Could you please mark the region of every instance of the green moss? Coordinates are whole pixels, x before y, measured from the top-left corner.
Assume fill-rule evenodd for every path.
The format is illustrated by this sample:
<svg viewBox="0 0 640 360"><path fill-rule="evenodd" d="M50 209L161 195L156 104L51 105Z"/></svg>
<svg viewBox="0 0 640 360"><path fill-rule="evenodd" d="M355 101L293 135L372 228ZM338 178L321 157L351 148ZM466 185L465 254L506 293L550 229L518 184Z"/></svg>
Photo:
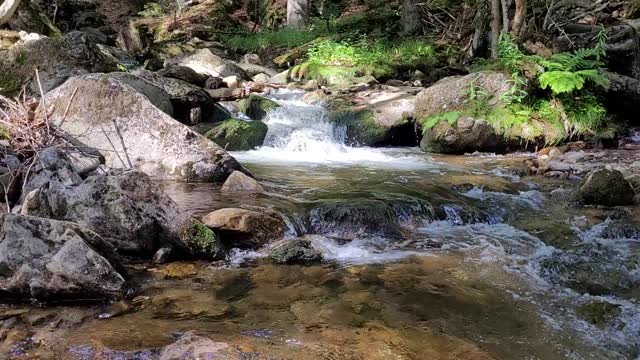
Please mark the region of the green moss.
<svg viewBox="0 0 640 360"><path fill-rule="evenodd" d="M21 91L23 84L20 78L16 76L14 72L10 70L7 70L0 74L0 95L9 97L13 97L17 95Z"/></svg>
<svg viewBox="0 0 640 360"><path fill-rule="evenodd" d="M10 138L10 134L8 130L5 127L1 126L0 127L0 140L9 140Z"/></svg>
<svg viewBox="0 0 640 360"><path fill-rule="evenodd" d="M224 258L224 250L220 241L212 230L197 220L192 219L190 225L185 228L183 235L183 241L186 242L195 256L213 260Z"/></svg>
<svg viewBox="0 0 640 360"><path fill-rule="evenodd" d="M281 107L276 102L254 94L252 94L248 97L238 102L238 106L239 110L245 114L253 120L263 120L269 112L275 109Z"/></svg>
<svg viewBox="0 0 640 360"><path fill-rule="evenodd" d="M368 146L374 146L383 143L386 139L388 132L388 128L377 124L374 117L374 113L369 110L363 110L358 112L344 111L336 112L332 114L332 120L338 124L346 127L347 137L347 141L353 145Z"/></svg>
<svg viewBox="0 0 640 360"><path fill-rule="evenodd" d="M592 301L578 307L576 311L578 316L595 325L602 326L609 322L620 314L620 305L610 303L603 301Z"/></svg>
<svg viewBox="0 0 640 360"><path fill-rule="evenodd" d="M221 146L230 151L240 151L251 150L262 145L267 134L268 128L263 122L257 120L251 121L247 121L236 119L227 119L204 134L204 136Z"/></svg>

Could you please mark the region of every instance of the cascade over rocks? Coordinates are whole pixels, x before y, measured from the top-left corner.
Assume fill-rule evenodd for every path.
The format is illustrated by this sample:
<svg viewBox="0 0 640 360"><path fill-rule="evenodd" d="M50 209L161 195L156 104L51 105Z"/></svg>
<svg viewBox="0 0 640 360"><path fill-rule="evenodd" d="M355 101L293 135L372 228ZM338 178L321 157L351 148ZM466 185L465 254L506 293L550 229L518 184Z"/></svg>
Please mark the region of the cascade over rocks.
<svg viewBox="0 0 640 360"><path fill-rule="evenodd" d="M132 85L131 81L123 79L122 75L114 76L107 74L90 74L72 78L63 85L46 95L47 103L55 106L51 119L54 123L86 145L103 151L107 166L111 168L136 168L152 176L162 178L174 178L190 181L223 182L233 170L245 171L237 161L216 144L199 135L174 119L157 107L157 102L171 106L169 98L164 91L141 79L131 75L140 86ZM150 89L159 98L154 102L154 96L147 95Z"/></svg>
<svg viewBox="0 0 640 360"><path fill-rule="evenodd" d="M30 193L22 207L23 215L33 215L73 222L92 230L99 234L119 251L142 257L150 258L161 247L171 247L181 253L192 256L216 259L223 257L223 250L214 234L201 224L180 210L177 204L172 200L145 174L135 171L127 171L120 173L99 174L91 176L76 186L70 186L53 180Z"/></svg>
<svg viewBox="0 0 640 360"><path fill-rule="evenodd" d="M205 216L202 220L204 224L220 233L223 240L234 247L256 249L261 247L270 242L281 239L285 234L287 227L283 220L276 214L272 214L237 208L228 208L215 211Z"/></svg>
<svg viewBox="0 0 640 360"><path fill-rule="evenodd" d="M10 214L0 216L0 293L22 300L33 299L40 301L57 300L97 300L123 297L127 291L126 273L110 244L97 234L76 224L35 217Z"/></svg>
<svg viewBox="0 0 640 360"><path fill-rule="evenodd" d="M510 76L501 72L484 71L467 75L462 77L456 76L443 79L417 94L415 116L418 122L448 112L462 110L466 104L471 86L481 88L489 97L487 106L497 106L501 104L501 96L511 89ZM446 121L442 121L432 128L425 131L420 146L424 151L442 153L459 153L479 151L496 151L505 145L500 142L501 138L492 126L482 119L476 119L466 116L451 124Z"/></svg>

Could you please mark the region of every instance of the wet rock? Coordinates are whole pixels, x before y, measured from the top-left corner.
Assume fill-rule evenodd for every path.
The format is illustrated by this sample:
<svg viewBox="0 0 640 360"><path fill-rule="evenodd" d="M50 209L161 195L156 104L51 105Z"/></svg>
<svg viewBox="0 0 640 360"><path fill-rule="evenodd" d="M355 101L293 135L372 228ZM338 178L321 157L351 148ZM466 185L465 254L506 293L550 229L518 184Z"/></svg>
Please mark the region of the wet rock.
<svg viewBox="0 0 640 360"><path fill-rule="evenodd" d="M633 197L634 192L630 184L624 177L622 173L616 170L601 169L592 172L581 182L573 192L573 196L576 202L586 205L621 206L622 205L632 205L634 200Z"/></svg>
<svg viewBox="0 0 640 360"><path fill-rule="evenodd" d="M177 251L186 255L216 259L224 257L224 252L218 240L210 230L180 210L177 204L172 200L146 175L140 172L130 171L122 173L94 175L89 177L77 186L67 186L54 180L40 188L36 198L25 211L29 214L36 214L56 219L75 222L96 232L120 251L137 256L150 258L159 249L166 246L171 246Z"/></svg>
<svg viewBox="0 0 640 360"><path fill-rule="evenodd" d="M191 332L188 332L183 335L174 343L165 347L160 354L160 360L180 360L189 358L200 359L229 359L230 346L226 343L216 342L208 338L195 335Z"/></svg>
<svg viewBox="0 0 640 360"><path fill-rule="evenodd" d="M232 310L231 306L227 303L219 301L211 297L210 293L198 291L169 290L151 298L150 308L154 318L160 319L183 320L190 320L194 319L205 320L211 320L220 319L229 315Z"/></svg>
<svg viewBox="0 0 640 360"><path fill-rule="evenodd" d="M29 93L34 95L40 93L38 84L33 78L33 68L38 68L43 91L46 92L58 86L70 77L91 72L108 72L117 70L117 63L103 54L88 35L78 32L71 32L60 38L43 38L39 40L27 42L13 47L9 50L3 51L0 57L0 94L14 96L26 85Z"/></svg>
<svg viewBox="0 0 640 360"><path fill-rule="evenodd" d="M173 252L173 248L171 247L163 247L158 250L157 250L152 259L153 263L157 264L161 264L165 263L169 261L171 257Z"/></svg>
<svg viewBox="0 0 640 360"><path fill-rule="evenodd" d="M98 149L107 149L104 153L107 166L111 168L137 168L152 176L163 178L167 177L190 181L208 181L213 182L224 181L233 170L242 170L241 165L220 147L181 124L157 108L149 98L125 81L102 74L92 74L72 78L60 87L47 94L47 102L56 108L50 118L53 122L88 146ZM76 93L73 102L67 101ZM152 87L148 82L140 80Z"/></svg>
<svg viewBox="0 0 640 360"><path fill-rule="evenodd" d="M162 76L181 80L200 87L204 87L207 81L210 77L206 75L200 74L196 72L192 69L188 67L182 66L172 66L161 70L157 73Z"/></svg>
<svg viewBox="0 0 640 360"><path fill-rule="evenodd" d="M460 118L453 126L447 122L440 122L426 132L420 143L421 149L426 152L452 154L460 154L477 151L490 152L500 151L502 143L492 126L483 120L477 120L468 116Z"/></svg>
<svg viewBox="0 0 640 360"><path fill-rule="evenodd" d="M281 239L285 234L287 227L283 220L279 218L276 214L272 214L236 208L227 208L215 211L205 216L202 220L204 224L220 233L222 239L235 247L257 249L270 242Z"/></svg>
<svg viewBox="0 0 640 360"><path fill-rule="evenodd" d="M261 193L265 192L264 188L254 179L239 171L234 171L229 177L223 185L221 189L222 192L231 193Z"/></svg>
<svg viewBox="0 0 640 360"><path fill-rule="evenodd" d="M620 314L620 305L610 303L606 301L593 301L586 303L579 306L576 311L579 316L592 324L599 326L604 326Z"/></svg>
<svg viewBox="0 0 640 360"><path fill-rule="evenodd" d="M278 264L292 264L309 265L322 261L322 253L313 247L310 240L306 239L297 239L295 240L291 240L285 241L281 244L273 248L269 256L272 261Z"/></svg>
<svg viewBox="0 0 640 360"><path fill-rule="evenodd" d="M228 119L220 123L204 134L205 137L214 142L228 151L242 151L255 149L263 144L267 134L268 126L261 121L248 121L237 119Z"/></svg>
<svg viewBox="0 0 640 360"><path fill-rule="evenodd" d="M189 263L185 263L175 262L161 267L157 271L165 277L168 278L173 278L180 279L192 277L198 274L198 269L195 264Z"/></svg>
<svg viewBox="0 0 640 360"><path fill-rule="evenodd" d="M396 239L403 237L395 220L395 215L392 208L384 202L379 200L359 199L350 199L348 200L332 200L324 202L312 209L310 213L310 224L313 232L317 234L322 234L335 236L348 239L352 239L360 237L373 237L378 236Z"/></svg>
<svg viewBox="0 0 640 360"><path fill-rule="evenodd" d="M605 226L600 236L605 239L619 239L623 238L628 239L640 239L640 224L637 224L628 212L622 210L614 212L612 215L611 214L605 223Z"/></svg>
<svg viewBox="0 0 640 360"><path fill-rule="evenodd" d="M6 214L0 218L0 289L7 294L18 297L26 297L42 301L71 299L76 300L115 298L123 296L127 292L126 274L110 244L97 234L76 224L48 219L20 215Z"/></svg>
<svg viewBox="0 0 640 360"><path fill-rule="evenodd" d="M267 113L281 106L274 101L273 101L254 94L251 94L248 98L241 100L238 104L239 110L254 120L262 120L266 117Z"/></svg>

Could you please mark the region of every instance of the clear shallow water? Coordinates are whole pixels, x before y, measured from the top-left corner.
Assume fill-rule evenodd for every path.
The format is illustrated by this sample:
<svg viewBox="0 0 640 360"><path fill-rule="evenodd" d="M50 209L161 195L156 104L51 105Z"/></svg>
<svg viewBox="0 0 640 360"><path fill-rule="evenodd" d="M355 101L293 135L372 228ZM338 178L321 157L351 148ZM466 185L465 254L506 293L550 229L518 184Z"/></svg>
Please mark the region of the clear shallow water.
<svg viewBox="0 0 640 360"><path fill-rule="evenodd" d="M640 342L639 288L617 287L597 295L584 294L579 285L581 273L596 280L603 274L606 283L632 284L639 278L640 251L637 239L602 239L611 210L566 208L558 199L558 189L571 188L571 183L522 176L520 169L526 154L508 157L481 155L455 157L426 155L417 149L386 149L352 148L343 145L342 131L327 123L322 107L305 105L294 92L275 96L285 107L266 119L270 129L266 146L255 151L235 154L267 189L267 194L255 195L220 194L218 186L202 184L165 184L165 189L183 207L198 216L223 207L269 208L280 213L290 226L287 239L305 236L324 254L327 263L310 267L272 265L263 258L266 250L249 252L233 251L228 263L176 263L157 267L147 264L129 264L139 294L134 300L111 305L48 308L0 307L0 319L16 317L21 324L6 338L33 338L38 343L25 351L31 357L84 360L81 355L105 349L116 352L112 359L141 359L129 352L157 348L172 342L176 333L190 330L237 347L240 359L637 359ZM355 215L326 224L314 217L314 208L338 202L350 204L381 204L388 212L394 236L380 235L378 224L365 224L354 230ZM580 305L603 300L618 306L616 314L595 325L579 313ZM0 350L23 350L12 345ZM638 218L638 209L629 209Z"/></svg>

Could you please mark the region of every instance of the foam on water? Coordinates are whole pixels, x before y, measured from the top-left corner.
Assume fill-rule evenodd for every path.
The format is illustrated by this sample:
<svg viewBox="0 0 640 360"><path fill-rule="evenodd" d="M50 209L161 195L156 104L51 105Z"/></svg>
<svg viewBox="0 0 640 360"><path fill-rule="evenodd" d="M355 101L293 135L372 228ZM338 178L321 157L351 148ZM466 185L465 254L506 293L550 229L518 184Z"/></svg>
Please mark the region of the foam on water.
<svg viewBox="0 0 640 360"><path fill-rule="evenodd" d="M303 92L287 91L280 91L270 97L282 106L270 112L264 120L269 129L263 146L256 150L244 152L234 152L233 156L242 162L255 163L299 163L318 164L334 166L355 165L374 167L419 169L434 167L427 160L427 156L415 153L411 155L390 149L378 149L363 147L354 147L346 145L346 129L330 121L327 110L322 105L311 105L302 101Z"/></svg>

